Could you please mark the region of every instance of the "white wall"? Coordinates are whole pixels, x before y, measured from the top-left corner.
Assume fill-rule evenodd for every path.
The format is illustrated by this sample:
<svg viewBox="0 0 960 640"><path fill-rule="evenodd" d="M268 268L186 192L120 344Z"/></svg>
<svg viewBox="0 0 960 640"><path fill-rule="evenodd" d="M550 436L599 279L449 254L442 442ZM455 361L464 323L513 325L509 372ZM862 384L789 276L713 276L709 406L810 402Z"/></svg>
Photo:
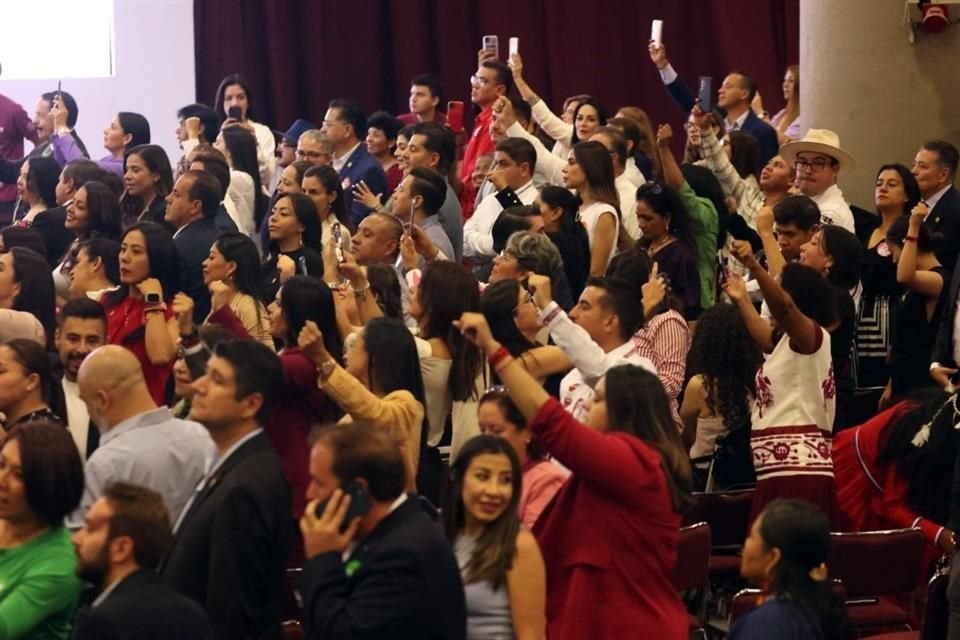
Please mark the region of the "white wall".
<svg viewBox="0 0 960 640"><path fill-rule="evenodd" d="M79 116L76 129L94 160L107 154L103 146L103 131L118 111L131 111L143 114L150 121L152 142L165 148L173 163L181 156L174 132L176 127L176 110L195 101L193 0L114 0L115 44L115 77L102 78L63 79L62 89L72 94L79 106ZM57 80L5 80L0 75L0 92L21 104L32 117L39 94L57 89ZM69 56L70 42L48 44L61 48L64 56ZM79 9L83 0L75 0ZM69 19L68 15L56 19Z"/></svg>

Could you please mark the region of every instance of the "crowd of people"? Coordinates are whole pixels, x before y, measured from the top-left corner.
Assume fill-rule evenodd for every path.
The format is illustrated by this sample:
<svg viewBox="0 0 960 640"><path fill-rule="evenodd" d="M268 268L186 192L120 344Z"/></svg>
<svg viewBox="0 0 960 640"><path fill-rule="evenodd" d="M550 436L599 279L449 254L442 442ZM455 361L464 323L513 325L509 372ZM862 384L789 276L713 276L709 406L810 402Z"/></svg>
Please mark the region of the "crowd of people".
<svg viewBox="0 0 960 640"><path fill-rule="evenodd" d="M838 183L856 163L824 121L801 128L799 67L787 68L775 116L764 112L755 83L744 71L730 71L707 110L672 66L663 43L650 42L650 63L678 108L677 122L654 125L638 105L612 110L594 95L570 96L557 116L526 81L519 53L504 61L485 48L470 79L473 129L456 131L440 109L443 87L428 73L412 78L408 114L366 113L353 100L332 99L319 127L303 117L280 133L256 119L257 96L242 75L224 77L212 103L186 105L174 115L183 157L168 158L142 115L120 110L104 130L102 159L76 135L80 106L66 91L41 94L34 115L0 95L0 216L0 413L0 638L277 638L295 589L304 630L309 638L687 638L689 617L672 579L682 518L698 491L754 487L742 556L742 578L765 588L765 602L733 626L729 638L844 638L844 609L828 586L828 532L917 527L926 539L925 567L955 552L960 500L955 437L960 361L960 195L954 187L959 151L943 139L920 142L911 166L877 157L875 203L849 204ZM960 638L960 563L956 563L951 598L951 638Z"/></svg>

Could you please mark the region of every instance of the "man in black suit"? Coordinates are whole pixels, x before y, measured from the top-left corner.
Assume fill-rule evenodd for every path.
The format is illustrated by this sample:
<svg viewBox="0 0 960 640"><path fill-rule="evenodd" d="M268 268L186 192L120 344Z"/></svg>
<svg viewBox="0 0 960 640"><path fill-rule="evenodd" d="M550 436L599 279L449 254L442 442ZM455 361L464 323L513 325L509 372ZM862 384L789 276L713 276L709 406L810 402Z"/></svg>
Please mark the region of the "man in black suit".
<svg viewBox="0 0 960 640"><path fill-rule="evenodd" d="M761 164L764 165L778 153L779 145L776 130L752 111L751 104L757 92L756 83L747 75L738 71L731 71L724 79L717 91L716 107L725 114L725 131L742 131L751 135L758 141L761 152ZM665 45L650 42L649 51L652 60L660 72L661 78L668 92L677 104L689 115L696 101L696 97L678 75L667 58Z"/></svg>
<svg viewBox="0 0 960 640"><path fill-rule="evenodd" d="M404 494L404 464L397 444L382 432L368 425L332 426L321 433L310 454L309 503L300 523L307 560L298 585L303 601L305 625L308 637L335 640L358 638L396 638L434 640L460 640L466 637L465 597L457 562L439 525L428 516L418 498Z"/></svg>
<svg viewBox="0 0 960 640"><path fill-rule="evenodd" d="M936 254L941 264L952 268L960 253L960 192L954 187L959 161L957 148L949 142L942 140L933 140L925 143L917 153L913 162L912 172L916 179L923 199L929 209L924 224L930 231L941 234L942 239Z"/></svg>
<svg viewBox="0 0 960 640"><path fill-rule="evenodd" d="M206 426L217 448L214 460L176 523L173 547L160 573L179 591L202 605L209 615L218 639L279 638L284 571L291 544L292 531L290 494L279 459L261 427L266 424L280 394L283 378L279 357L263 344L252 341L232 341L219 344L208 362L206 373L195 382L190 417Z"/></svg>
<svg viewBox="0 0 960 640"><path fill-rule="evenodd" d="M352 199L354 187L360 182L364 182L373 193L383 196L387 190L386 176L378 160L368 153L363 140L367 134L366 118L359 105L352 101L336 99L330 102L324 118L321 130L329 139L333 148L332 166L336 169L341 179L346 208L355 228L370 213L370 209L357 200Z"/></svg>
<svg viewBox="0 0 960 640"><path fill-rule="evenodd" d="M177 638L181 640L213 640L213 630L207 616L199 605L176 591L156 574L156 567L168 549L172 538L168 514L162 497L152 490L126 483L115 483L108 487L87 513L83 527L74 533L73 540L76 549L78 576L91 583L98 592L90 607L79 611L74 626L72 638L76 640L105 640L129 638L144 640Z"/></svg>
<svg viewBox="0 0 960 640"><path fill-rule="evenodd" d="M201 324L210 312L210 296L204 279L203 265L215 240L220 234L215 219L223 196L219 182L208 172L188 170L178 179L166 200L165 221L177 229L173 236L178 256L181 276L182 289L194 302L194 323Z"/></svg>
<svg viewBox="0 0 960 640"><path fill-rule="evenodd" d="M957 374L960 367L960 353L958 349L960 345L960 333L957 329L956 324L958 309L960 302L960 258L955 265L950 284L950 292L946 314L942 316L931 357L930 374L932 379L941 387L949 390L954 386L960 386L960 379Z"/></svg>

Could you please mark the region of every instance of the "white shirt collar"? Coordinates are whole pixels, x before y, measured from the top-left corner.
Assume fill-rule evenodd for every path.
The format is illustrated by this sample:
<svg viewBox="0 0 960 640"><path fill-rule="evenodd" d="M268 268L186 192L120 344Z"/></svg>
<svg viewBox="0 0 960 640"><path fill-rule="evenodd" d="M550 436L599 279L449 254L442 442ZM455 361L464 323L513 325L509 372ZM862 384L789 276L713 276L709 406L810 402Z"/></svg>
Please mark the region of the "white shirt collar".
<svg viewBox="0 0 960 640"><path fill-rule="evenodd" d="M929 197L923 200L927 205L930 211L932 211L943 196L952 186L952 183L946 185L940 190Z"/></svg>
<svg viewBox="0 0 960 640"><path fill-rule="evenodd" d="M727 131L736 130L741 130L745 121L750 113L750 108L748 107L741 116L734 121L730 121L729 119L725 119L725 123Z"/></svg>
<svg viewBox="0 0 960 640"><path fill-rule="evenodd" d="M360 146L361 142L359 142L347 152L338 158L334 155L332 163L335 169L340 172L346 164L349 159L359 146Z"/></svg>

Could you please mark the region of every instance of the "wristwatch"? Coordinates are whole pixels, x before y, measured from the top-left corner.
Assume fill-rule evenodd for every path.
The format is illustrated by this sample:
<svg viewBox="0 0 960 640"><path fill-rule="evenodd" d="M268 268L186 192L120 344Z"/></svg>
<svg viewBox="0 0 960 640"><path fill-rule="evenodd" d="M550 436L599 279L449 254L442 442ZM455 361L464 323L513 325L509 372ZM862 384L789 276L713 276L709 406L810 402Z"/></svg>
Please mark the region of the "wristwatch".
<svg viewBox="0 0 960 640"><path fill-rule="evenodd" d="M145 303L153 305L160 304L162 303L162 299L159 293L152 292L145 295Z"/></svg>

